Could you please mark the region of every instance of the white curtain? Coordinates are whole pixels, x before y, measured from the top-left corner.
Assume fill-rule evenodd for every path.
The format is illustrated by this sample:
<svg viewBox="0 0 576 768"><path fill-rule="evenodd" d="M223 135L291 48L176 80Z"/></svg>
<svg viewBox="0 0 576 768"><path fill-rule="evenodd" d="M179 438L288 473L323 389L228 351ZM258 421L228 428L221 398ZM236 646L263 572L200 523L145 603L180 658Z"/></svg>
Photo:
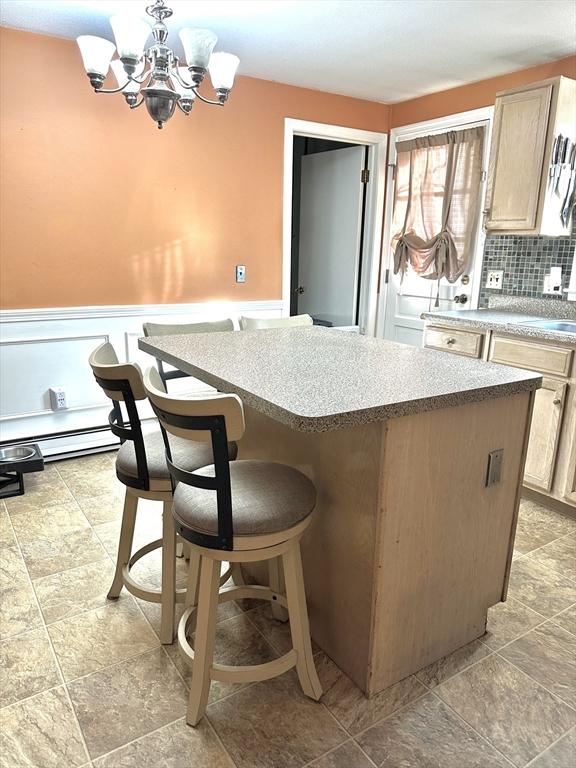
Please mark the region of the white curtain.
<svg viewBox="0 0 576 768"><path fill-rule="evenodd" d="M398 143L395 193L394 200L392 249L394 253L394 272L403 276L409 267L422 278L436 280L444 278L452 284L467 271L472 257L477 220L479 215L483 148L485 131L482 126L474 128L418 138Z"/></svg>

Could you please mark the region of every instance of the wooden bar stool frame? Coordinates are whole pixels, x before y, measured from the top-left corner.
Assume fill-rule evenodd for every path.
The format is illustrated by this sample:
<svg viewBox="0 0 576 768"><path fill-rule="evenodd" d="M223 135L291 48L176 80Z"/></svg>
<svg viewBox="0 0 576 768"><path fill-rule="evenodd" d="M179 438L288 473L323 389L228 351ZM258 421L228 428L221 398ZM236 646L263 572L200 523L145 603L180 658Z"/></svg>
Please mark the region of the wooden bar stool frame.
<svg viewBox="0 0 576 768"><path fill-rule="evenodd" d="M160 423L165 442L167 463L173 482L213 491L217 494L217 533L209 534L192 529L175 521L176 531L192 545L185 611L178 625L178 641L181 652L194 668L186 719L189 725L196 726L205 714L211 680L230 682L254 682L273 678L295 667L304 693L318 701L323 692L313 660L300 551L300 539L311 521L311 514L291 528L272 533L241 536L234 536L228 448L228 439L238 440L244 432L244 419L241 401L236 395L217 395L209 399L181 400L163 394L158 387L159 375L154 368L145 373L145 386L151 403ZM244 598L267 600L288 610L293 648L278 659L263 664L233 667L213 662L218 604ZM278 558L283 562L286 596L266 586L245 585L220 588L219 578L221 562L235 563L265 561L278 563ZM211 439L214 458L214 476L201 475L183 469L173 464L168 434L197 439ZM187 633L194 613L197 613L194 651L187 639Z"/></svg>
<svg viewBox="0 0 576 768"><path fill-rule="evenodd" d="M137 477L121 471L116 465L116 475L126 488L125 498L114 578L107 596L110 600L118 599L123 587L134 596L146 601L161 604L161 618L160 639L162 644L171 644L174 639L175 604L184 602L186 589L176 589L175 580L176 533L171 512L172 492L171 483L165 490L153 489L151 487L141 423L135 400L145 400L146 396L139 368L132 364L122 364L113 361L116 357L113 347L107 343L97 348L90 357L90 364L97 382L114 403L107 420L112 433L119 438L122 444L128 440L133 441L136 460ZM141 498L161 501L163 505L162 520L163 529L162 538L152 541L132 553L133 541L138 502ZM141 558L160 547L162 548L162 589L149 589L138 583L131 574L131 569ZM125 422L119 402L124 402L128 418L129 426ZM101 355L108 357L106 362L101 359Z"/></svg>
<svg viewBox="0 0 576 768"><path fill-rule="evenodd" d="M126 488L125 498L114 578L107 596L110 600L118 600L123 586L135 597L161 605L161 617L160 638L162 644L173 644L174 637L175 604L185 602L186 589L176 589L175 582L176 534L171 510L172 504L172 481L167 478L165 490L151 488L144 438L136 401L147 399L140 370L135 364L122 364L118 362L112 345L106 343L99 346L91 355L89 361L96 380L114 404L107 419L113 435L119 437L122 444L128 440L133 442L136 460L137 476L125 473L116 466L116 475ZM138 503L141 498L163 502L162 521L163 527L162 538L154 540L132 553L133 541ZM146 555L158 548L162 548L161 589L150 589L138 583L131 574L132 567ZM241 583L241 570L238 564L231 565L220 577L220 583L225 584L233 574L236 583ZM119 402L125 403L129 426L125 422Z"/></svg>

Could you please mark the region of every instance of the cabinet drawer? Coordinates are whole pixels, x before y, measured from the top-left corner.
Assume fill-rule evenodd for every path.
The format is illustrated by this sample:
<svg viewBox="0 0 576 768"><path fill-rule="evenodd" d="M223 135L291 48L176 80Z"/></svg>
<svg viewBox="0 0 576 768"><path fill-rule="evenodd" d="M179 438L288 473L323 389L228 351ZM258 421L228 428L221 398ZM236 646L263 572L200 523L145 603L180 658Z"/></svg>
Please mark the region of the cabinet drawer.
<svg viewBox="0 0 576 768"><path fill-rule="evenodd" d="M467 356L477 358L481 356L483 338L483 334L479 333L435 327L426 327L424 335L424 346L429 348L440 349Z"/></svg>
<svg viewBox="0 0 576 768"><path fill-rule="evenodd" d="M573 350L568 348L538 343L532 341L526 342L493 335L489 352L489 361L532 370L546 374L569 377L573 355Z"/></svg>

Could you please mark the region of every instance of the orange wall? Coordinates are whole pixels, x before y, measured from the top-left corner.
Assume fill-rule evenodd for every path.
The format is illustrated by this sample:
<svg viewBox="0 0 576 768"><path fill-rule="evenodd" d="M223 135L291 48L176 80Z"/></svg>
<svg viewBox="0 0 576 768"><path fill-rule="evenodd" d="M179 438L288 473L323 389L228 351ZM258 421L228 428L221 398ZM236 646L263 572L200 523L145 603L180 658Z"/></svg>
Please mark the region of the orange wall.
<svg viewBox="0 0 576 768"><path fill-rule="evenodd" d="M385 132L389 128L493 104L496 91L560 74L576 77L576 56L390 106L240 76L230 101L222 110L198 104L188 119L178 112L162 132L157 130L143 108L131 113L121 95L94 95L84 74L76 42L2 28L0 32L0 115L2 120L0 171L0 306L4 309L112 304L173 303L199 301L273 299L281 297L283 118L290 117ZM235 284L234 265L247 264L247 284Z"/></svg>
<svg viewBox="0 0 576 768"><path fill-rule="evenodd" d="M197 104L188 119L179 113L159 132L143 108L131 113L121 95L94 95L85 75L76 42L2 28L0 32L1 112L0 214L1 304L4 309L112 304L173 303L218 299L231 300L277 299L281 297L282 182L284 117L290 117L385 132L389 129L388 106L241 76L224 110ZM247 265L247 284L235 284L235 264Z"/></svg>
<svg viewBox="0 0 576 768"><path fill-rule="evenodd" d="M576 79L576 55L545 64L501 76L480 81L396 104L390 106L390 127L401 126L491 105L495 103L495 94L499 91L560 75L564 75Z"/></svg>

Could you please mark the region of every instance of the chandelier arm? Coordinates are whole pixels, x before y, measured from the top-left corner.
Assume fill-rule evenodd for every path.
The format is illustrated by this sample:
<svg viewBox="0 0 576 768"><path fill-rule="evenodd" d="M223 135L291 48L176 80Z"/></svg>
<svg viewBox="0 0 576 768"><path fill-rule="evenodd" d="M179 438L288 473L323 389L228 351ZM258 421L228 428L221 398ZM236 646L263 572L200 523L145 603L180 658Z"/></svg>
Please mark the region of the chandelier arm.
<svg viewBox="0 0 576 768"><path fill-rule="evenodd" d="M112 94L124 91L130 82L135 82L140 85L149 77L151 70L149 67L148 71L143 74L141 79L134 78L133 76L128 76L126 83L119 87L114 89L99 89L96 91L97 93Z"/></svg>
<svg viewBox="0 0 576 768"><path fill-rule="evenodd" d="M142 73L138 78L133 75L129 75L129 80L137 83L141 85L150 75L152 71L152 66L150 65L147 67L149 68L142 72Z"/></svg>
<svg viewBox="0 0 576 768"><path fill-rule="evenodd" d="M197 88L195 87L191 89L193 91L197 98L198 98L203 102L209 105L220 106L224 106L223 102L215 100L210 100L204 97L199 93Z"/></svg>
<svg viewBox="0 0 576 768"><path fill-rule="evenodd" d="M180 75L177 70L177 66L174 66L170 71L170 77L174 77L182 86L188 89L193 91L195 87L192 83L190 84L186 83ZM176 61L177 63L177 58Z"/></svg>
<svg viewBox="0 0 576 768"><path fill-rule="evenodd" d="M120 87L113 89L100 89L96 90L96 93L111 94L112 94L124 91L124 90L127 86L131 80L127 80L125 84Z"/></svg>

